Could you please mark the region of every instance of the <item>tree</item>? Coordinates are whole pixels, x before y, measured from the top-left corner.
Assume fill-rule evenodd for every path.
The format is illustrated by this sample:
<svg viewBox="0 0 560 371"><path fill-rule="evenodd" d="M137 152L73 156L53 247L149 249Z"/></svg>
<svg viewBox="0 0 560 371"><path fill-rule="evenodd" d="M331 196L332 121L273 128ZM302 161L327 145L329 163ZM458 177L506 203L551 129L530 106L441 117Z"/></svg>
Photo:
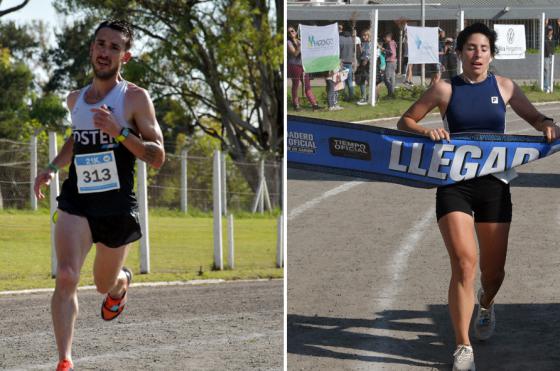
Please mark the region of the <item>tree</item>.
<svg viewBox="0 0 560 371"><path fill-rule="evenodd" d="M66 112L59 97L53 94L42 94L40 85L36 81L36 77L32 71L36 71L36 64L41 63L37 58L39 54L39 40L42 24L36 23L33 30L28 26L18 26L13 21L9 22L0 22L0 139L8 139L2 142L7 147L3 147L2 152L9 155L11 151L8 147L17 145L14 141L28 143L30 136L38 134L46 128L57 129L61 127ZM4 162L4 166L0 167L0 180L13 179L23 179L28 177L28 170L14 165L7 166ZM0 185L0 205L4 204L2 194L14 193L14 185L3 181ZM27 160L28 151L17 153L19 162ZM40 140L46 140L46 135L42 135ZM21 201L17 205L22 206Z"/></svg>
<svg viewBox="0 0 560 371"><path fill-rule="evenodd" d="M259 0L227 0L213 1L191 0L157 1L153 0L121 1L86 0L66 0L56 6L58 11L69 14L78 8L84 9L87 15L83 23L110 17L126 17L146 43L143 54L123 72L126 78L129 72L142 70L146 86L157 101L170 98L180 105L188 121L183 123L181 130L188 133L194 127L219 140L223 148L235 161L249 161L262 154L282 158L283 136L283 81L282 77L283 45L282 19L271 15L271 5L269 1ZM72 75L60 70L51 86L64 86L63 77ZM258 185L255 171L248 169L246 175L254 189ZM219 123L219 131L206 124L206 122ZM280 2L276 1L277 12L282 10L278 8Z"/></svg>

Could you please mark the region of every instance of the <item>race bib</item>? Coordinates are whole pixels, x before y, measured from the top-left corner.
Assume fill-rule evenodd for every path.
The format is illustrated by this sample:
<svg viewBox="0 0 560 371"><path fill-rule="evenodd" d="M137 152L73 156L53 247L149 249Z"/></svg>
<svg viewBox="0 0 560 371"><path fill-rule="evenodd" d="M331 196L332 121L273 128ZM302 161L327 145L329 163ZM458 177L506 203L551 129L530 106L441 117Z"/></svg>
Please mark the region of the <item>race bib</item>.
<svg viewBox="0 0 560 371"><path fill-rule="evenodd" d="M74 163L76 168L78 193L94 193L120 189L120 185L115 158L113 151L107 151L96 153L75 155Z"/></svg>

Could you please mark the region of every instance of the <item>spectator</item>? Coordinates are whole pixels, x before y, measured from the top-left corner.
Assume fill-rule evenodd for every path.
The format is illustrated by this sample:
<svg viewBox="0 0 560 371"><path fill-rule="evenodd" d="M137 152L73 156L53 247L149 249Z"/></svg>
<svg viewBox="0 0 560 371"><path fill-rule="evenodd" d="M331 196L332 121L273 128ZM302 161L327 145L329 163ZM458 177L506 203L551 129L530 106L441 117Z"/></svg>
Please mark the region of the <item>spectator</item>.
<svg viewBox="0 0 560 371"><path fill-rule="evenodd" d="M384 41L382 49L385 55L386 64L384 81L388 91L388 96L392 98L394 97L394 93L396 81L396 75L395 77L397 56L396 50L397 48L396 43L393 39L393 36L391 32L387 32L384 37Z"/></svg>
<svg viewBox="0 0 560 371"><path fill-rule="evenodd" d="M301 43L297 36L297 33L294 27L288 26L287 30L288 34L287 42L288 56L287 67L288 77L292 79L292 103L295 110L298 111L301 109L299 103L298 90L301 81L303 83L305 94L313 109L316 110L320 108L317 103L317 101L311 89L310 79L308 75L304 73L301 56Z"/></svg>
<svg viewBox="0 0 560 371"><path fill-rule="evenodd" d="M354 38L355 40L355 29L352 30L352 34L349 30L345 30L344 24L339 24L339 36L340 56L343 66L343 68L348 70L348 77L346 81L346 85L348 88L348 95L345 101L350 101L354 99L353 74L353 64L355 57L356 48Z"/></svg>
<svg viewBox="0 0 560 371"><path fill-rule="evenodd" d="M436 66L436 72L432 77L432 81L431 79L430 85L433 85L438 82L441 78L442 73L445 68L444 65L445 46L446 34L444 30L440 28L439 29L439 39L438 50L439 62Z"/></svg>
<svg viewBox="0 0 560 371"><path fill-rule="evenodd" d="M347 80L348 72L344 69L339 66L336 70L330 71L326 79L327 85L327 95L328 107L329 111L334 111L341 110L344 108L338 105L338 92L344 89L345 83L346 78Z"/></svg>
<svg viewBox="0 0 560 371"><path fill-rule="evenodd" d="M372 47L371 42L371 37L369 29L362 32L361 53L358 61L359 65L356 71L356 77L355 75L356 83L360 86L361 98L357 103L359 105L363 105L367 104L367 98L366 83L369 82L369 70L370 66L369 62L371 57L371 51Z"/></svg>
<svg viewBox="0 0 560 371"><path fill-rule="evenodd" d="M403 59L404 71L405 79L404 84L410 87L414 85L412 80L413 76L413 65L408 63L408 42L407 25L406 23L404 27L405 33L404 31L403 48Z"/></svg>
<svg viewBox="0 0 560 371"><path fill-rule="evenodd" d="M454 40L451 38L446 38L445 43L443 62L444 70L443 75L445 79L450 79L457 75L457 57L454 50L455 49L454 44Z"/></svg>
<svg viewBox="0 0 560 371"><path fill-rule="evenodd" d="M543 81L544 89L545 93L551 93L553 84L553 76L551 76L552 66L552 61L554 54L555 45L555 41L553 38L553 30L552 26L547 26L545 42L544 49L544 83Z"/></svg>

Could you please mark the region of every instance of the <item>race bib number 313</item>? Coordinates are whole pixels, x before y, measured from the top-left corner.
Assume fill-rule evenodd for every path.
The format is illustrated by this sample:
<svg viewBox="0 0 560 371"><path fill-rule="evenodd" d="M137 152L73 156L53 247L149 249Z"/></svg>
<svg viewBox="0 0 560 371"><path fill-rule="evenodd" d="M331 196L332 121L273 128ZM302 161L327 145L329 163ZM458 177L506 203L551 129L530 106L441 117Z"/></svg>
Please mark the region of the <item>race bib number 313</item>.
<svg viewBox="0 0 560 371"><path fill-rule="evenodd" d="M74 163L76 168L78 193L94 193L120 189L120 185L115 158L113 151L102 152L87 154L75 155Z"/></svg>

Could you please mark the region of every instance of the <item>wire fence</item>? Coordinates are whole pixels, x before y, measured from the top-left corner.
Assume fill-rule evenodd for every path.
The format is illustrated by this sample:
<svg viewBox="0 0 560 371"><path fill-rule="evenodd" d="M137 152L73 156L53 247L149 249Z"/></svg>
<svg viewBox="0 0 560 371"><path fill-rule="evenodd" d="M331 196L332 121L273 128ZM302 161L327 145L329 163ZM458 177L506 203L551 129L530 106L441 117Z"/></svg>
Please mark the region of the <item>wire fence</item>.
<svg viewBox="0 0 560 371"><path fill-rule="evenodd" d="M150 169L148 173L148 207L175 210L183 210L181 193L186 189L186 209L207 212L212 210L213 200L212 188L213 176L213 157L177 154L167 154L165 163L160 170ZM0 139L0 208L26 209L31 207L32 187L32 156L30 143ZM252 211L259 185L261 165L259 161L244 162L231 160L230 156L225 156L225 189L226 207L228 211ZM272 208L281 208L282 170L281 162L274 160L264 160L264 177L267 187ZM40 139L37 146L37 166L39 170L46 168L48 161L48 142ZM58 173L61 183L67 176L67 170L63 169ZM48 197L39 202L39 207L48 207ZM48 196L48 189L44 188L44 192ZM180 175L186 173L186 179Z"/></svg>

